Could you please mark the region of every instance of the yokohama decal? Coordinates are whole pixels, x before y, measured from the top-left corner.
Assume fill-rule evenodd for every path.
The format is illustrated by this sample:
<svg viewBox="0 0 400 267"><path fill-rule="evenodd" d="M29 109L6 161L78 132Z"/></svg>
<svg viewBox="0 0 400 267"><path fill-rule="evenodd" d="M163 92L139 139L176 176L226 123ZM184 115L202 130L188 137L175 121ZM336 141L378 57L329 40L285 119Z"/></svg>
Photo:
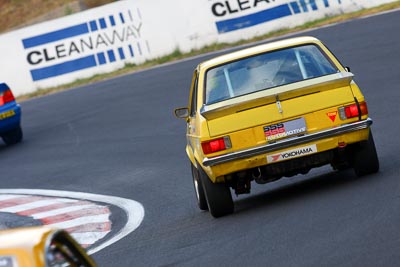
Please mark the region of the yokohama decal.
<svg viewBox="0 0 400 267"><path fill-rule="evenodd" d="M271 155L267 155L267 162L269 163L278 162L284 160L295 158L311 154L318 152L316 145L315 144L313 145L307 146L294 149Z"/></svg>

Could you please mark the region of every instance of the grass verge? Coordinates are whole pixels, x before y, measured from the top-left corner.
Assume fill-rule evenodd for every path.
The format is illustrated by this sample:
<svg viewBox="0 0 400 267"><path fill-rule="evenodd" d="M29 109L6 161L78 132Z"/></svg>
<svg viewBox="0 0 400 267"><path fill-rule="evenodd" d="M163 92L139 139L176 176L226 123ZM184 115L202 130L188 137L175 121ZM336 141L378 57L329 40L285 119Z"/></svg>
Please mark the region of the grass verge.
<svg viewBox="0 0 400 267"><path fill-rule="evenodd" d="M149 61L139 65L131 64L127 64L122 68L110 73L98 74L88 78L77 80L71 83L55 87L41 89L29 94L24 95L17 97L18 102L33 98L42 96L72 88L100 81L152 67L166 63L171 62L198 55L219 50L255 42L274 37L278 37L284 35L309 29L315 28L345 21L379 13L395 9L400 8L400 0L398 1L372 8L360 10L355 12L328 17L310 22L303 25L288 29L283 29L250 39L246 40L242 40L234 43L224 43L214 44L186 53L181 53L178 49L169 55Z"/></svg>

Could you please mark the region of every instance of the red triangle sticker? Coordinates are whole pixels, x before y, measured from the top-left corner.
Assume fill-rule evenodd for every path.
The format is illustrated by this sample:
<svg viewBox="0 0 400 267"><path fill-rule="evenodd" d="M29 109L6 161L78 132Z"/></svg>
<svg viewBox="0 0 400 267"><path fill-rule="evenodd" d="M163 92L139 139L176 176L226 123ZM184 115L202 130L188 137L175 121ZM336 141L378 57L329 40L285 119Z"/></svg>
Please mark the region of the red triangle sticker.
<svg viewBox="0 0 400 267"><path fill-rule="evenodd" d="M330 119L333 123L334 122L336 118L338 112L336 111L332 112L328 112L327 115Z"/></svg>

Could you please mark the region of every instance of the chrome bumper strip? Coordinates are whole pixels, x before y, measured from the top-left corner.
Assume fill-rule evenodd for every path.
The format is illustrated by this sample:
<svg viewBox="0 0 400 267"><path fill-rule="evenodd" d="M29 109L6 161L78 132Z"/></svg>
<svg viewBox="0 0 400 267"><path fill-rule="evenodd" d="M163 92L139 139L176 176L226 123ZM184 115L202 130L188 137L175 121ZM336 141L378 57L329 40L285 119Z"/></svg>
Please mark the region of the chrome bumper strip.
<svg viewBox="0 0 400 267"><path fill-rule="evenodd" d="M253 148L235 152L223 155L210 158L206 158L202 161L204 166L214 166L218 164L229 162L235 160L246 158L258 155L263 154L282 149L306 143L347 133L356 131L368 128L372 123L372 119L368 118L366 120L344 125L334 128L310 134L298 137L287 139L280 141Z"/></svg>

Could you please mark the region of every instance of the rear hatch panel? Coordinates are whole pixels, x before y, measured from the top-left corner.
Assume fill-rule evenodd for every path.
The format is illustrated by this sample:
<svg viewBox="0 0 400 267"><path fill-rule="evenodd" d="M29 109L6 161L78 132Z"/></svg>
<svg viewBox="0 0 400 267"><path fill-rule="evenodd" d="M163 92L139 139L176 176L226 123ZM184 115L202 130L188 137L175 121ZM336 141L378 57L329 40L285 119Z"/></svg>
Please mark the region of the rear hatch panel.
<svg viewBox="0 0 400 267"><path fill-rule="evenodd" d="M295 134L311 133L340 125L340 120L337 115L337 108L355 101L350 85L354 75L345 71L338 73L293 83L235 98L202 107L201 113L207 120L210 137L233 134L232 139L241 138L239 147L234 145L236 140L232 140L234 150L265 143L288 137ZM287 134L282 134L282 123Z"/></svg>

